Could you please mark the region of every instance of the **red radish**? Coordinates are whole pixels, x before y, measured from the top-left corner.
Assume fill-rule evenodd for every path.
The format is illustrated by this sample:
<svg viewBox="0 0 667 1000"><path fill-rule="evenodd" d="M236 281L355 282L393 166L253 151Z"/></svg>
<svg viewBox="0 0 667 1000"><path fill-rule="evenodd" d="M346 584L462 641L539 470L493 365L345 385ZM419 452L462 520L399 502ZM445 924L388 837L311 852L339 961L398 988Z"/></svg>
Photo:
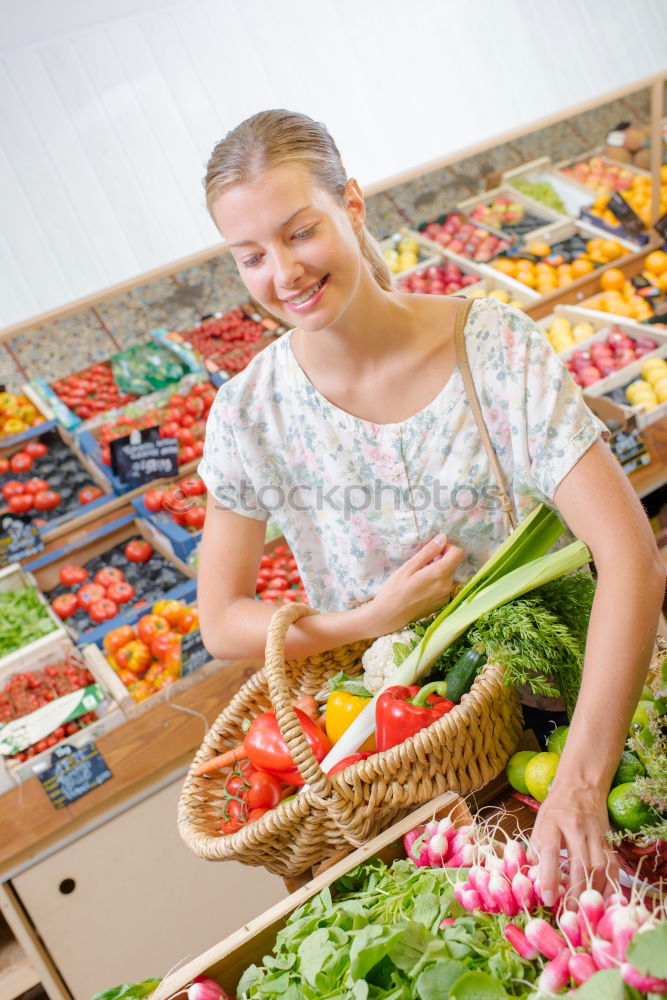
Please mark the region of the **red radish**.
<svg viewBox="0 0 667 1000"><path fill-rule="evenodd" d="M621 977L626 984L638 990L648 993L653 993L659 995L667 995L667 981L650 976L641 974L640 972L628 963L624 962L621 966Z"/></svg>
<svg viewBox="0 0 667 1000"><path fill-rule="evenodd" d="M603 970L618 967L618 962L614 955L614 949L611 942L599 937L592 937L590 944L590 950L594 961L598 970Z"/></svg>
<svg viewBox="0 0 667 1000"><path fill-rule="evenodd" d="M524 872L527 862L524 848L520 842L515 840L509 840L506 844L503 851L504 874L511 878L518 872Z"/></svg>
<svg viewBox="0 0 667 1000"><path fill-rule="evenodd" d="M412 848L422 836L424 832L423 828L419 827L408 832L403 839L404 848L408 858L416 862L418 860L423 844L418 847L414 854Z"/></svg>
<svg viewBox="0 0 667 1000"><path fill-rule="evenodd" d="M505 866L504 861L502 858L492 853L490 853L485 856L483 864L487 871L491 873L495 872L504 873Z"/></svg>
<svg viewBox="0 0 667 1000"><path fill-rule="evenodd" d="M528 941L543 955L549 959L553 959L565 948L569 953L566 942L562 935L556 930L543 918L535 917L526 923L525 932Z"/></svg>
<svg viewBox="0 0 667 1000"><path fill-rule="evenodd" d="M578 912L573 910L565 910L560 914L559 921L560 930L574 948L580 946L582 938Z"/></svg>
<svg viewBox="0 0 667 1000"><path fill-rule="evenodd" d="M490 876L488 890L498 903L501 912L507 916L514 917L518 912L519 908L514 898L508 881L505 876L498 871L493 871Z"/></svg>
<svg viewBox="0 0 667 1000"><path fill-rule="evenodd" d="M447 927L452 926L455 922L455 918L449 917L444 917L439 926L439 929L443 929Z"/></svg>
<svg viewBox="0 0 667 1000"><path fill-rule="evenodd" d="M608 905L598 924L595 933L599 937L611 943L614 918L614 914L616 907L611 907Z"/></svg>
<svg viewBox="0 0 667 1000"><path fill-rule="evenodd" d="M447 866L451 868L471 867L474 861L475 848L473 844L469 843L462 846L457 852L451 853L447 859Z"/></svg>
<svg viewBox="0 0 667 1000"><path fill-rule="evenodd" d="M538 981L538 991L541 993L553 994L562 992L568 984L570 979L569 962L571 955L569 949L564 948L546 965L541 974Z"/></svg>
<svg viewBox="0 0 667 1000"><path fill-rule="evenodd" d="M532 946L521 929L515 923L509 922L503 926L503 934L518 954L525 959L531 961L537 958L538 954L537 949Z"/></svg>
<svg viewBox="0 0 667 1000"><path fill-rule="evenodd" d="M467 912L471 912L484 909L483 901L479 893L467 883L458 883L455 887L455 897L460 904Z"/></svg>
<svg viewBox="0 0 667 1000"><path fill-rule="evenodd" d="M535 897L533 885L528 877L519 871L513 877L511 883L512 893L518 907L525 912L529 913L535 908Z"/></svg>
<svg viewBox="0 0 667 1000"><path fill-rule="evenodd" d="M594 889L586 889L579 895L579 920L582 940L586 941L595 933L600 920L605 912L605 906L604 901L600 893Z"/></svg>
<svg viewBox="0 0 667 1000"><path fill-rule="evenodd" d="M188 1000L228 1000L228 996L218 983L206 976L197 976L187 990Z"/></svg>
<svg viewBox="0 0 667 1000"><path fill-rule="evenodd" d="M438 822L434 820L427 822L424 828L424 832L429 838L438 832Z"/></svg>
<svg viewBox="0 0 667 1000"><path fill-rule="evenodd" d="M445 817L439 821L437 827L437 833L446 836L448 841L452 840L456 832L456 828L449 817Z"/></svg>
<svg viewBox="0 0 667 1000"><path fill-rule="evenodd" d="M451 841L450 848L452 854L454 854L461 850L464 846L472 843L473 826L464 826L457 829Z"/></svg>
<svg viewBox="0 0 667 1000"><path fill-rule="evenodd" d="M631 907L624 908L620 908L613 910L612 925L612 941L614 948L614 954L618 959L623 960L625 956L629 942L637 931L639 925L636 915Z"/></svg>
<svg viewBox="0 0 667 1000"><path fill-rule="evenodd" d="M447 839L444 834L436 833L430 839L427 846L429 859L429 863L431 867L445 867L444 863L449 853L449 845Z"/></svg>
<svg viewBox="0 0 667 1000"><path fill-rule="evenodd" d="M491 913L496 913L500 912L500 908L494 896L490 893L489 888L490 873L484 868L478 866L476 876L476 888L481 897L484 911Z"/></svg>
<svg viewBox="0 0 667 1000"><path fill-rule="evenodd" d="M590 977L596 973L598 969L592 957L588 954L584 952L578 952L570 955L568 966L569 972L578 987L587 981Z"/></svg>

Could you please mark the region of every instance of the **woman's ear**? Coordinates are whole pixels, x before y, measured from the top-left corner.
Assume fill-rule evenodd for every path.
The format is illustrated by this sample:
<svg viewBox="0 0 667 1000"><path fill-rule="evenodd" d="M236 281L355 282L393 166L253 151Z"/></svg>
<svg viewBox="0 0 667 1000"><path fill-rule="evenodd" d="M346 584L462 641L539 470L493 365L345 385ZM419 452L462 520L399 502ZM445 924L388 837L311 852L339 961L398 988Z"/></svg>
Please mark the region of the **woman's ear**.
<svg viewBox="0 0 667 1000"><path fill-rule="evenodd" d="M346 184L343 193L343 199L345 208L351 220L354 232L357 236L365 224L366 212L364 198L358 183L355 178L350 178Z"/></svg>

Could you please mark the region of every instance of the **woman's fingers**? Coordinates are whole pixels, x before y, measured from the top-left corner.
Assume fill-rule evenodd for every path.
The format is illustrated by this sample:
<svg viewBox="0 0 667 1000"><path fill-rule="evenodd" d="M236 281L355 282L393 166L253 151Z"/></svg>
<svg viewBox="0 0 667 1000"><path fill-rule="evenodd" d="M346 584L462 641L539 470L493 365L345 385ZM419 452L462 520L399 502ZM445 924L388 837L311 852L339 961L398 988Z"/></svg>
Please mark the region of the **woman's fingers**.
<svg viewBox="0 0 667 1000"><path fill-rule="evenodd" d="M408 568L414 572L422 568L444 553L447 546L447 536L444 534L438 534L428 542L404 564Z"/></svg>

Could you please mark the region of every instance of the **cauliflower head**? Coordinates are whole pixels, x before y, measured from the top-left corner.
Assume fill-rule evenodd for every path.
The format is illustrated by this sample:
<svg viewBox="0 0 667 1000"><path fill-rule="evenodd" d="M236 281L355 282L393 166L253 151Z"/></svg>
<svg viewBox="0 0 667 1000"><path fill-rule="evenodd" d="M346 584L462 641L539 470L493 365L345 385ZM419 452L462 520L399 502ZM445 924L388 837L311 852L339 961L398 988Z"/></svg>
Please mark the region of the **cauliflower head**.
<svg viewBox="0 0 667 1000"><path fill-rule="evenodd" d="M364 686L372 695L380 690L385 683L397 669L397 664L394 658L394 643L401 643L412 649L419 639L409 627L402 630L378 637L362 656L362 665L364 670L363 679Z"/></svg>

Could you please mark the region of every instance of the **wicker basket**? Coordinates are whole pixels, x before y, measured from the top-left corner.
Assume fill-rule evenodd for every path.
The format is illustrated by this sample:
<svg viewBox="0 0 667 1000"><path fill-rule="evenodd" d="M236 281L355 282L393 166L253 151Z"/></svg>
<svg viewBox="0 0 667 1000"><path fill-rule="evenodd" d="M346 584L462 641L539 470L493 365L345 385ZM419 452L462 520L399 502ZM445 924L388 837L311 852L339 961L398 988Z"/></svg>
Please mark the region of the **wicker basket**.
<svg viewBox="0 0 667 1000"><path fill-rule="evenodd" d="M266 665L245 684L214 723L196 756L182 789L178 810L178 829L185 844L199 856L212 860L234 859L250 865L261 866L281 876L294 876L332 855L359 846L416 807L449 790L463 795L486 785L502 771L522 732L522 715L516 693L502 685L502 669L488 663L456 709L403 743L363 761L328 779L309 748L291 704L295 696L319 692L328 678L341 670L353 676L361 672L361 655L370 642L358 642L300 661L284 662L284 643L288 625L315 610L295 603L278 609L272 618L267 639ZM194 767L243 740L243 723L274 707L280 729L306 785L302 792L236 833L224 836L220 832L225 780L219 775L194 777Z"/></svg>

